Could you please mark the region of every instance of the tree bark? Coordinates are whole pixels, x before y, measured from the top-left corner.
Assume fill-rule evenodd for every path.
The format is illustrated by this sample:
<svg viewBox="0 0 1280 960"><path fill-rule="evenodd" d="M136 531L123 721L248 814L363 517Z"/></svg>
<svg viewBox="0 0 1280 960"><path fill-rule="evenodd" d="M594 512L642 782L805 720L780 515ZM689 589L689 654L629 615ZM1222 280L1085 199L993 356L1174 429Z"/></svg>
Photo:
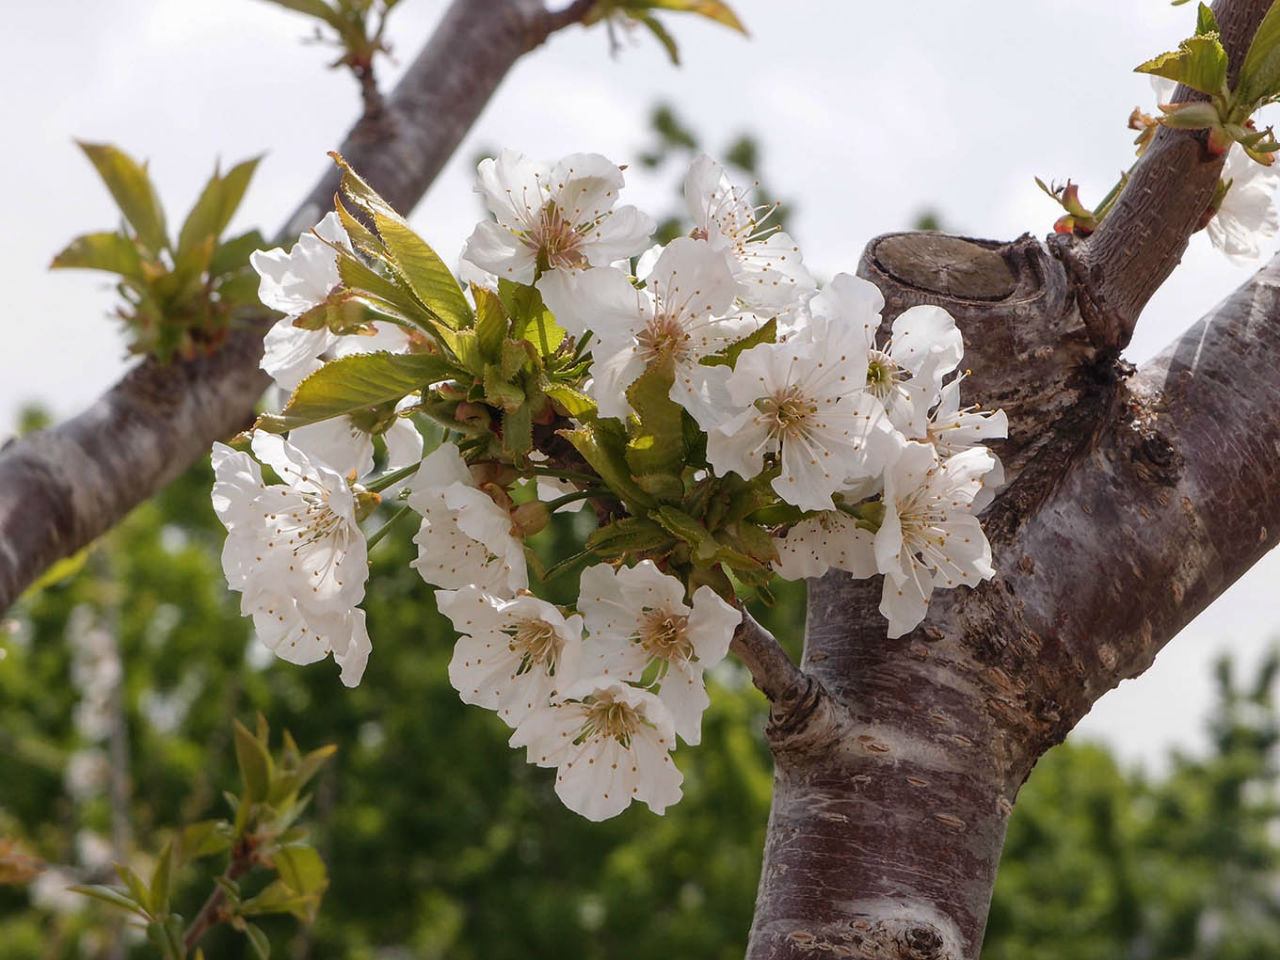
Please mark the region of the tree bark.
<svg viewBox="0 0 1280 960"><path fill-rule="evenodd" d="M908 636L890 641L878 613L882 580L856 581L837 571L811 583L803 671L810 694L797 704L774 703L769 732L776 763L774 799L748 958L781 960L841 956L890 960L977 960L1009 813L1020 787L1043 752L1062 740L1103 693L1149 667L1158 649L1280 540L1280 257L1137 372L1118 358L1145 303L1176 264L1210 199L1222 165L1197 135L1162 129L1144 156L1110 216L1088 241L1052 237L1047 248L1028 236L1006 244L927 234L893 234L870 243L858 271L886 294L886 323L907 307L929 302L949 309L965 335L966 401L1007 410L1012 434L996 447L1010 482L984 518L997 576L978 588L937 593L925 622ZM1237 64L1270 2L1247 0L1214 6L1232 62Z"/></svg>
<svg viewBox="0 0 1280 960"><path fill-rule="evenodd" d="M0 452L0 611L10 606L23 589L53 563L84 547L207 453L212 441L230 437L251 423L255 405L270 381L258 368L268 318L264 316L211 355L165 365L144 359L85 412L57 426L8 443ZM538 0L454 0L435 32L383 106L354 125L340 149L351 164L398 209L406 212L421 198L515 61L555 31L581 19L586 10L580 2L553 14ZM330 208L339 178L332 166L304 199L279 236L285 240L312 226Z"/></svg>

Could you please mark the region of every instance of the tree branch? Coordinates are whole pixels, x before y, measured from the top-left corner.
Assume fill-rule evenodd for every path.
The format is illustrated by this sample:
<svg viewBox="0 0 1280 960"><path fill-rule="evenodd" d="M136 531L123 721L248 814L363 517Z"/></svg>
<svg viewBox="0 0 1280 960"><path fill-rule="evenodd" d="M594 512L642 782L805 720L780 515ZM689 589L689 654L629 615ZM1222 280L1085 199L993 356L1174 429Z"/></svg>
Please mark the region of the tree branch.
<svg viewBox="0 0 1280 960"><path fill-rule="evenodd" d="M746 609L742 608L742 619L731 640L730 649L747 667L752 676L755 686L763 692L770 701L776 703L785 699L789 693L804 683L804 676L772 634L756 621Z"/></svg>
<svg viewBox="0 0 1280 960"><path fill-rule="evenodd" d="M1204 131L1182 131L1161 127L1138 163L1113 209L1094 233L1081 244L1062 237L1054 246L1075 282L1081 313L1096 347L1115 355L1129 342L1141 310L1179 262L1192 233L1198 229L1219 178L1223 159L1207 153ZM1257 27L1270 6L1270 0L1218 0L1213 7L1229 59L1231 84ZM1173 101L1204 100L1207 96L1179 85Z"/></svg>
<svg viewBox="0 0 1280 960"><path fill-rule="evenodd" d="M8 443L0 453L0 610L7 609L30 582L51 564L85 546L206 453L213 440L227 437L251 423L254 405L270 381L258 368L265 322L236 333L216 354L165 366L144 360L85 412L56 427ZM455 0L432 36L380 111L360 119L341 146L342 153L385 198L401 211L414 207L516 60L570 21L567 11L551 15L539 0ZM315 223L330 206L339 179L331 167L300 205L279 236L289 238ZM574 3L577 17L587 12Z"/></svg>

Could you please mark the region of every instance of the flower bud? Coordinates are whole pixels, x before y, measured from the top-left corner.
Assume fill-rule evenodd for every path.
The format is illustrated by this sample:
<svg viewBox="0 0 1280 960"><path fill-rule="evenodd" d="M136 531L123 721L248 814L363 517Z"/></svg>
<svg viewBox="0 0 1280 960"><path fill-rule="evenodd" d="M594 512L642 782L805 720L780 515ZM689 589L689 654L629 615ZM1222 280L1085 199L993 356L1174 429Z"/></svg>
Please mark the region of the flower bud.
<svg viewBox="0 0 1280 960"><path fill-rule="evenodd" d="M551 516L545 503L535 500L521 504L511 511L511 516L513 523L518 530L520 536L527 537L540 531L548 525Z"/></svg>

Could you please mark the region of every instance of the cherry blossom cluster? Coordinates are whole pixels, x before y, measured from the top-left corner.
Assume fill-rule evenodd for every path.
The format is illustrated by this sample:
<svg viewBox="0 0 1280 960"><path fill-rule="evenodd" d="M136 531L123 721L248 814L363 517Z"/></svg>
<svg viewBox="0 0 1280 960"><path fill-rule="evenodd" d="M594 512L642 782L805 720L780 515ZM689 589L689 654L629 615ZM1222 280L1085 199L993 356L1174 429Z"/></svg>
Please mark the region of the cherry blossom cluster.
<svg viewBox="0 0 1280 960"><path fill-rule="evenodd" d="M835 568L858 578L881 576L888 638L903 636L922 622L933 592L993 577L990 548L976 515L1002 481L998 461L983 442L1007 435L1005 415L961 404L962 335L946 311L929 305L905 310L881 333L884 300L872 283L841 273L819 290L796 245L712 159L699 156L685 179L690 233L654 247L654 218L619 201L624 171L600 155L575 154L549 166L506 151L481 163L476 187L490 214L464 245L465 290L423 241L348 168L336 209L290 250L255 253L262 302L283 314L267 337L263 367L291 397L281 412L262 418L246 452L215 444L213 505L228 530L223 567L261 639L283 659L302 664L333 654L345 684L358 684L371 649L362 610L369 540L360 524L390 503L419 515L415 566L458 633L448 676L464 701L495 711L532 764L556 768L556 791L566 805L593 820L614 816L638 798L658 813L679 799L682 777L671 756L679 741L697 745L708 698L703 674L727 655L745 599L771 600L770 580L815 577ZM597 521L581 552L545 572L526 544L558 511L586 506ZM579 570L577 603L558 607L529 590L565 570ZM444 435L426 457L415 421Z"/></svg>

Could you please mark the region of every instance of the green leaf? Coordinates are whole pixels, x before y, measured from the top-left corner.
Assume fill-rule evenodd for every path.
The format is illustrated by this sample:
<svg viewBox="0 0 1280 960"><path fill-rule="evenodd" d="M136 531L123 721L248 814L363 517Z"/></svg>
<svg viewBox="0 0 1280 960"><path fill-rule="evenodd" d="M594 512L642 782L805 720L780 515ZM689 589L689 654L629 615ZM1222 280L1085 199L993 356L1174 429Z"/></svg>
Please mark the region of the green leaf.
<svg viewBox="0 0 1280 960"><path fill-rule="evenodd" d="M1248 106L1280 93L1280 3L1272 3L1257 30L1243 61L1237 83L1236 96L1237 101Z"/></svg>
<svg viewBox="0 0 1280 960"><path fill-rule="evenodd" d="M119 864L112 864L117 875L129 890L130 896L146 910L150 911L150 898L148 888L136 872L126 866Z"/></svg>
<svg viewBox="0 0 1280 960"><path fill-rule="evenodd" d="M591 397L575 388L562 384L552 384L545 389L546 394L570 416L576 418L586 415L590 416L595 415L597 407Z"/></svg>
<svg viewBox="0 0 1280 960"><path fill-rule="evenodd" d="M669 363L664 367L653 363L627 388L626 397L634 412L628 423L629 439L626 448L626 461L633 475L658 474L679 474L685 461L683 409L668 397L675 378L672 367Z"/></svg>
<svg viewBox="0 0 1280 960"><path fill-rule="evenodd" d="M181 251L210 237L218 239L238 208L259 161L259 156L243 162L235 166L224 176L215 170L183 224L178 239L178 249Z"/></svg>
<svg viewBox="0 0 1280 960"><path fill-rule="evenodd" d="M497 293L472 283L471 289L476 305L476 333L478 345L482 355L488 362L500 360L502 345L506 337L509 325L506 309Z"/></svg>
<svg viewBox="0 0 1280 960"><path fill-rule="evenodd" d="M115 888L103 885L75 885L67 888L71 891L90 897L131 912L146 916L146 908L135 900Z"/></svg>
<svg viewBox="0 0 1280 960"><path fill-rule="evenodd" d="M1216 19L1212 11L1205 3L1201 2L1198 7L1196 33L1197 35L1218 34L1220 33Z"/></svg>
<svg viewBox="0 0 1280 960"><path fill-rule="evenodd" d="M86 155L103 180L121 212L132 226L143 244L154 254L168 246L163 208L145 167L114 146L107 144L95 144L77 141L78 145Z"/></svg>
<svg viewBox="0 0 1280 960"><path fill-rule="evenodd" d="M301 13L322 21L337 30L341 30L345 25L341 22L340 14L321 0L266 0L281 7Z"/></svg>
<svg viewBox="0 0 1280 960"><path fill-rule="evenodd" d="M50 265L50 269L94 269L118 274L139 281L143 280L141 261L136 245L130 238L114 232L101 232L79 236L55 257Z"/></svg>
<svg viewBox="0 0 1280 960"><path fill-rule="evenodd" d="M269 914L290 913L303 922L308 922L314 919L321 893L299 894L281 881L276 879L256 896L243 902L237 911L240 915L249 916Z"/></svg>
<svg viewBox="0 0 1280 960"><path fill-rule="evenodd" d="M271 950L269 939L263 930L254 924L246 924L244 930L256 957L260 960L269 960Z"/></svg>
<svg viewBox="0 0 1280 960"><path fill-rule="evenodd" d="M233 725L236 757L244 787L242 799L246 805L265 800L268 794L272 764L270 756L261 741L237 720Z"/></svg>
<svg viewBox="0 0 1280 960"><path fill-rule="evenodd" d="M338 749L336 745L327 745L301 757L296 767L287 774L278 778L277 785L273 788L270 800L277 802L303 788L319 771Z"/></svg>
<svg viewBox="0 0 1280 960"><path fill-rule="evenodd" d="M561 431L561 435L568 439L612 491L626 502L646 507L656 506L656 501L634 482L626 458L626 438L616 421L597 421L577 429Z"/></svg>
<svg viewBox="0 0 1280 960"><path fill-rule="evenodd" d="M1227 71L1227 56L1217 35L1192 37L1182 42L1177 51L1165 53L1135 68L1135 72L1152 74L1182 83L1205 94L1216 95L1225 91Z"/></svg>
<svg viewBox="0 0 1280 960"><path fill-rule="evenodd" d="M380 315L358 292L343 288L337 288L323 301L295 318L292 326L310 330L326 329L337 335L354 335L376 332L372 322Z"/></svg>
<svg viewBox="0 0 1280 960"><path fill-rule="evenodd" d="M322 893L328 886L327 872L323 860L313 847L298 845L282 847L273 857L273 862L278 872L280 880L294 893L304 895Z"/></svg>
<svg viewBox="0 0 1280 960"><path fill-rule="evenodd" d="M746 35L747 31L731 7L722 0L644 0L644 6L654 9L664 9L681 12L686 12L704 17Z"/></svg>
<svg viewBox="0 0 1280 960"><path fill-rule="evenodd" d="M687 543L692 547L695 561L707 562L713 557L718 546L717 542L703 525L679 509L668 505L662 505L652 515L653 519L675 537Z"/></svg>
<svg viewBox="0 0 1280 960"><path fill-rule="evenodd" d="M178 848L180 860L191 860L223 852L230 847L230 840L225 832L227 825L225 821L207 820L191 824L183 828Z"/></svg>
<svg viewBox="0 0 1280 960"><path fill-rule="evenodd" d="M379 352L347 356L327 363L300 383L283 411L277 415L265 415L259 418L257 426L268 431L281 433L293 428L352 413L386 402L395 401L430 383L456 376L457 369L446 358L431 354L395 354Z"/></svg>
<svg viewBox="0 0 1280 960"><path fill-rule="evenodd" d="M679 66L680 62L678 46L673 36L658 19L647 13L636 14L636 19L648 29L664 48L673 65Z"/></svg>
<svg viewBox="0 0 1280 960"><path fill-rule="evenodd" d="M151 877L149 888L150 895L149 902L150 911L154 914L163 914L168 912L170 889L170 882L172 859L172 840L165 843L159 855Z"/></svg>
<svg viewBox="0 0 1280 960"><path fill-rule="evenodd" d="M209 266L209 273L214 276L222 276L248 267L251 254L256 250L265 249L268 245L258 230L254 229L230 239L218 245ZM257 271L252 271L253 280L258 281Z"/></svg>
<svg viewBox="0 0 1280 960"><path fill-rule="evenodd" d="M332 153L333 158L342 171L341 189L348 198L372 217L388 254L405 277L417 298L442 322L451 329L456 330L471 326L474 321L470 307L456 279L431 247L409 227L404 218L359 177L340 155Z"/></svg>
<svg viewBox="0 0 1280 960"><path fill-rule="evenodd" d="M514 410L503 413L503 432L502 445L505 452L514 457L522 457L532 451L532 405L526 401Z"/></svg>

